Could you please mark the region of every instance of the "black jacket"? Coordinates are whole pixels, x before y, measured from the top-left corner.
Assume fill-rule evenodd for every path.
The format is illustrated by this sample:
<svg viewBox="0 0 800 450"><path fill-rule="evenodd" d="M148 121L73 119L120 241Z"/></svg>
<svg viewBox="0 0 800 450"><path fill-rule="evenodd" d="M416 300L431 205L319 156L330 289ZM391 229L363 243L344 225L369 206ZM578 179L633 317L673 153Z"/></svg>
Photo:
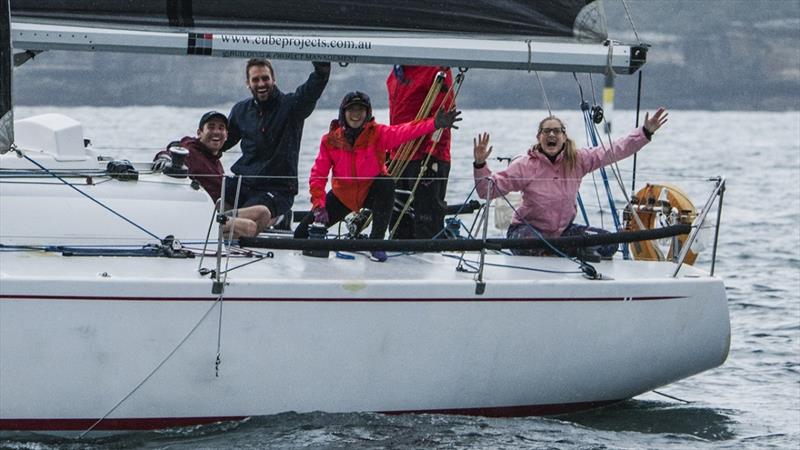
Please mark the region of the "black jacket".
<svg viewBox="0 0 800 450"><path fill-rule="evenodd" d="M298 157L304 121L313 111L327 83L329 76L315 71L311 73L307 81L298 87L294 93L286 94L275 87L269 99L263 102L251 97L234 105L229 115L228 138L223 149L228 149L241 141L242 156L231 168L233 173L244 176L243 185L258 189L284 191L292 195L298 194ZM247 178L247 176L258 176L258 178Z"/></svg>

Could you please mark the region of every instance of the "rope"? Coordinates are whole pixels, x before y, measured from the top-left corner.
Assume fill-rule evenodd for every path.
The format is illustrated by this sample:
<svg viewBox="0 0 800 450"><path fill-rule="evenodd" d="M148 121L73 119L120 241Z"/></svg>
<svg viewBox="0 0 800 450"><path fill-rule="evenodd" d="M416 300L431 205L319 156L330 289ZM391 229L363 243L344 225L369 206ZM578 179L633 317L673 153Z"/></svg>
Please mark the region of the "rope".
<svg viewBox="0 0 800 450"><path fill-rule="evenodd" d="M640 70L638 74L637 94L636 109L636 114L635 125L637 129L639 125L642 85L642 70ZM638 152L634 154L632 170L631 195L635 195L636 174L637 162L637 158Z"/></svg>
<svg viewBox="0 0 800 450"><path fill-rule="evenodd" d="M626 15L634 33L636 39L638 43L642 42L638 34L634 23L631 14L626 0L621 0L625 10L626 14Z"/></svg>
<svg viewBox="0 0 800 450"><path fill-rule="evenodd" d="M415 193L424 175L427 171L433 151L427 153L425 158L421 165L413 186L402 209L398 215L397 219L390 231L390 240L394 237L396 231L400 224L402 219L405 215L413 202ZM463 83L465 71L460 71L456 78L454 89L449 89L440 106L440 110L449 110L454 104ZM436 130L432 138L431 148L436 146L441 136L441 130ZM402 170L404 171L410 160L406 160ZM398 175L404 173L401 171Z"/></svg>
<svg viewBox="0 0 800 450"><path fill-rule="evenodd" d="M538 268L515 265L495 263L489 263L485 262L484 265L489 266L515 269L522 270L533 271L545 273L562 274L579 274L583 271L565 271L542 269ZM474 261L463 259L463 256L459 257L454 255L442 254L443 257L451 258L455 259L457 258L464 262L477 265L478 261Z"/></svg>
<svg viewBox="0 0 800 450"><path fill-rule="evenodd" d="M533 52L531 40L525 40L528 48L528 72L533 71L537 79L548 111L549 117L553 116L551 107L542 82L539 74L537 70L533 69L532 56Z"/></svg>
<svg viewBox="0 0 800 450"><path fill-rule="evenodd" d="M67 186L71 188L103 208L120 218L137 228L156 240L161 241L161 238L160 238L151 232L122 215L88 194L82 191L64 179L43 166L23 153L22 156L24 158L41 169L46 173L54 177Z"/></svg>
<svg viewBox="0 0 800 450"><path fill-rule="evenodd" d="M693 402L689 401L673 396L654 390L652 392L667 398L675 400L688 404L692 403Z"/></svg>
<svg viewBox="0 0 800 450"><path fill-rule="evenodd" d="M416 152L426 136L422 136L400 146L393 159L390 163L387 169L391 177L396 180L400 177L407 167L410 157ZM431 86L416 115L414 120L420 120L429 116L437 95L442 89L446 76L443 72L439 72L432 82Z"/></svg>
<svg viewBox="0 0 800 450"><path fill-rule="evenodd" d="M222 299L222 295L220 295L187 334L173 349L151 372L126 395L120 400L106 413L78 436L79 439L82 438L110 415L129 398L155 374L177 351L192 335L216 306Z"/></svg>

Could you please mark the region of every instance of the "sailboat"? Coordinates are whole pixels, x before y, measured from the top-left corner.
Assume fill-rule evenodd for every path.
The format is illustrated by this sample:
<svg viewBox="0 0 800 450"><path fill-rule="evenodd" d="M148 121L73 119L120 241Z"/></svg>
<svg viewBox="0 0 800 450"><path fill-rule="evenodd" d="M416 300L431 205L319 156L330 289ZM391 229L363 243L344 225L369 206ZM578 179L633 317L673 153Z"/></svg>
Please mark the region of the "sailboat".
<svg viewBox="0 0 800 450"><path fill-rule="evenodd" d="M646 62L647 46L613 43L606 38L601 5L593 0L477 2L363 2L249 2L176 1L106 2L1 0L0 5L0 269L0 432L93 433L168 428L296 411L412 413L416 412L517 416L567 413L619 402L723 364L730 346L730 325L724 284L717 276L685 262L695 236L715 201L720 203L725 181L718 182L705 205L686 220L661 229L611 233L618 242L682 236L667 258L621 258L593 263L568 258L511 256L502 249L538 244L490 238L419 241L323 240L298 242L278 233L233 244L220 233L213 204L185 178L172 178L139 165L106 160L85 141L80 123L65 115L47 114L14 121L11 97L12 61L22 65L30 55L49 50L182 54L188 57L264 57L354 64L422 64L534 71L633 73ZM306 257L301 250L327 252L377 249L406 252L381 265L362 258ZM667 208L675 189L661 190L629 205L632 212ZM49 220L28 220L45 210Z"/></svg>

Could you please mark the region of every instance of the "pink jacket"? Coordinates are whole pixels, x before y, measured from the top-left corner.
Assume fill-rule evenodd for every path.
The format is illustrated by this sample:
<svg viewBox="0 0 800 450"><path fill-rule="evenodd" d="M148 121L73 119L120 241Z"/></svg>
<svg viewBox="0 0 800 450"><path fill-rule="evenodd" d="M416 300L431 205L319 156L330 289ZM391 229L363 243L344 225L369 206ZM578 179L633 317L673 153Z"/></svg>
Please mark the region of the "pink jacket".
<svg viewBox="0 0 800 450"><path fill-rule="evenodd" d="M576 199L583 176L599 168L621 160L637 152L649 141L645 136L641 128L637 128L627 136L617 140L609 146L577 150L576 166L569 174L563 159L564 153L560 153L553 164L543 153L530 149L527 155L514 160L506 169L493 174L487 165L473 171L478 194L482 198L487 198L489 187L487 177L493 179L492 198L496 198L513 191L522 191L522 201L513 218L512 225L527 222L548 237L560 236L577 214Z"/></svg>
<svg viewBox="0 0 800 450"><path fill-rule="evenodd" d="M433 117L429 119L390 126L376 123L374 119L369 121L351 146L344 135L344 128L340 127L337 120L332 121L330 132L322 137L319 153L311 170L309 183L312 207L325 207L325 189L329 172L333 171L332 189L337 198L354 212L360 209L376 176L387 174L385 163L387 150L424 135L432 133L435 129Z"/></svg>

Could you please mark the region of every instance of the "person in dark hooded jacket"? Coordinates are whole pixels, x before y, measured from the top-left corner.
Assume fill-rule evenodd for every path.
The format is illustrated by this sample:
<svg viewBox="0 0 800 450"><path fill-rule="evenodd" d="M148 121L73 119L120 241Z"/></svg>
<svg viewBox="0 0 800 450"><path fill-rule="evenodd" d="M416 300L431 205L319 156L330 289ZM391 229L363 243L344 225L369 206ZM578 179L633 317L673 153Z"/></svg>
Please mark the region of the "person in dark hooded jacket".
<svg viewBox="0 0 800 450"><path fill-rule="evenodd" d="M387 174L385 165L387 149L430 133L439 128L452 128L459 119L460 111L439 112L436 117L392 126L377 123L372 116L371 102L366 94L356 91L347 94L341 101L338 120L332 121L329 132L322 137L319 153L312 168L309 181L312 210L299 224L295 232L295 238L308 238L308 225L315 222L328 227L340 221L351 211L358 211L363 207L371 208L373 217L370 239L383 239L388 226L394 195L394 182ZM387 259L384 251L372 251L372 260L382 262ZM332 190L326 193L327 178L332 171Z"/></svg>
<svg viewBox="0 0 800 450"><path fill-rule="evenodd" d="M232 172L243 177L237 205L233 205L237 195L238 180L233 177L226 180L226 205L242 207L261 204L268 207L272 222L290 210L298 191L297 170L300 145L304 121L312 112L327 83L330 72L330 63L314 62L314 70L306 81L292 93L283 93L278 89L274 70L271 62L263 58L251 58L246 65L246 83L252 94L252 98L241 101L234 105L229 115L229 135L223 149L226 150L240 142L242 156L231 168Z"/></svg>

